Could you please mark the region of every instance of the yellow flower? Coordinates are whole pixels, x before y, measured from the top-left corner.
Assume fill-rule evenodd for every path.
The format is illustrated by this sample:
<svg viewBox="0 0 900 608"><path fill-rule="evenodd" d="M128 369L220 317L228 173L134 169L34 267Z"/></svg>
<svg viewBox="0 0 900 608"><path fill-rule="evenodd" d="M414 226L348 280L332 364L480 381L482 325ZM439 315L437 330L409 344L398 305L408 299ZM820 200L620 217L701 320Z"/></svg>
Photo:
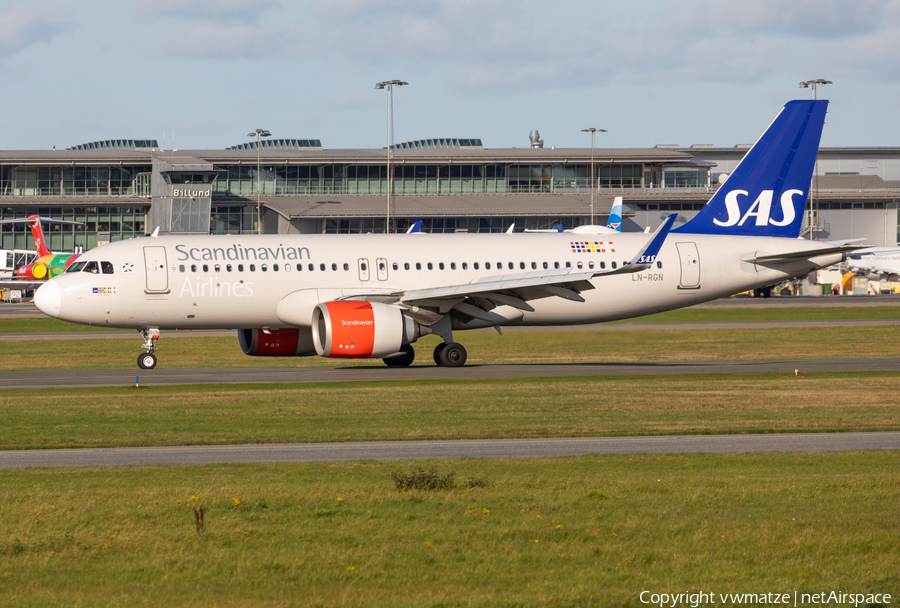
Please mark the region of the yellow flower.
<svg viewBox="0 0 900 608"><path fill-rule="evenodd" d="M562 529L562 525L558 525L557 524L556 529Z"/></svg>
<svg viewBox="0 0 900 608"><path fill-rule="evenodd" d="M338 497L337 500L339 502L343 501L344 499L342 497Z"/></svg>
<svg viewBox="0 0 900 608"><path fill-rule="evenodd" d="M534 542L536 543L539 543L539 540L537 539L536 538Z"/></svg>
<svg viewBox="0 0 900 608"><path fill-rule="evenodd" d="M618 534L614 532L611 534L615 537L618 537Z"/></svg>
<svg viewBox="0 0 900 608"><path fill-rule="evenodd" d="M433 547L433 544L430 542L426 542L425 545L429 548Z"/></svg>
<svg viewBox="0 0 900 608"><path fill-rule="evenodd" d="M490 512L490 510L485 508L483 508L483 514L489 514Z"/></svg>
<svg viewBox="0 0 900 608"><path fill-rule="evenodd" d="M535 516L537 517L535 518L539 518L542 516L539 514Z"/></svg>
<svg viewBox="0 0 900 608"><path fill-rule="evenodd" d="M198 500L198 498L196 496L192 495L190 499L193 502L197 502Z"/></svg>
<svg viewBox="0 0 900 608"><path fill-rule="evenodd" d="M237 508L240 504L240 502L241 502L239 498L234 498L233 501L233 508Z"/></svg>
<svg viewBox="0 0 900 608"><path fill-rule="evenodd" d="M354 569L356 568L351 566L347 568L347 571L350 572L356 570Z"/></svg>
<svg viewBox="0 0 900 608"><path fill-rule="evenodd" d="M181 504L183 502L180 500L181 499L177 500L177 504Z"/></svg>

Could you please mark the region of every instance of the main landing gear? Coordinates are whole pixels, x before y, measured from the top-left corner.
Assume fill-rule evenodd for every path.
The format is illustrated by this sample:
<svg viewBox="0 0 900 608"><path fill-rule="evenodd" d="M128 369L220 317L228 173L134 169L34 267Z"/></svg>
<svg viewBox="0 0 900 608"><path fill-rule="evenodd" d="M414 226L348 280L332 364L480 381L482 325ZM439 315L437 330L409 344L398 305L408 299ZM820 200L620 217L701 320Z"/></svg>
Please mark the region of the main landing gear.
<svg viewBox="0 0 900 608"><path fill-rule="evenodd" d="M447 342L437 345L433 354L434 361L438 366L453 367L460 367L465 364L467 357L466 349L461 344L453 342Z"/></svg>
<svg viewBox="0 0 900 608"><path fill-rule="evenodd" d="M401 347L401 354L390 357L383 358L384 363L388 366L393 367L408 367L415 360L415 352L411 345L408 344Z"/></svg>
<svg viewBox="0 0 900 608"><path fill-rule="evenodd" d="M140 331L142 337L145 340L141 347L146 351L140 355L137 360L138 367L142 369L153 369L157 363L157 357L153 354L157 349L157 344L160 334L158 328L147 328Z"/></svg>

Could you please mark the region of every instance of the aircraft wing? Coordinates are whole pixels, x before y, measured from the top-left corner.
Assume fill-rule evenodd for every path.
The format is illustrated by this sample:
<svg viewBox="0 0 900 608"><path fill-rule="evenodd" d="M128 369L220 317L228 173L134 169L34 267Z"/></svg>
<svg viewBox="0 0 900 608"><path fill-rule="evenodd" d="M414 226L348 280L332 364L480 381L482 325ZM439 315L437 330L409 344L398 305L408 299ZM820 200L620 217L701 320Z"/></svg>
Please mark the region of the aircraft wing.
<svg viewBox="0 0 900 608"><path fill-rule="evenodd" d="M443 314L454 311L465 316L491 321L497 320L487 315L487 311L497 306L507 305L528 312L533 312L533 308L527 304L528 300L554 296L578 302L585 302L579 293L594 288L589 279L607 276L640 272L652 267L677 215L672 213L631 260L616 269L601 270L551 269L518 274L488 276L467 284L412 290L394 296L395 301L408 307L436 309L438 313ZM373 299L383 300L385 296L374 296ZM360 299L362 296L352 296L346 299Z"/></svg>

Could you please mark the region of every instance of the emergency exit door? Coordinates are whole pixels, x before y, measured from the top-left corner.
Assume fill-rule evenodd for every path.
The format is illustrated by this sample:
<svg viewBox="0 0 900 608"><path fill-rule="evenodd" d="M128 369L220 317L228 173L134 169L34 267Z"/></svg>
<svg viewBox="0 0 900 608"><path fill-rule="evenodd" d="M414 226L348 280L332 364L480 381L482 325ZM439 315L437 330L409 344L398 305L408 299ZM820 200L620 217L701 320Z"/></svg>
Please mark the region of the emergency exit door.
<svg viewBox="0 0 900 608"><path fill-rule="evenodd" d="M146 293L168 293L169 289L168 284L167 261L165 247L159 246L151 246L149 247L143 247L144 251L146 278Z"/></svg>

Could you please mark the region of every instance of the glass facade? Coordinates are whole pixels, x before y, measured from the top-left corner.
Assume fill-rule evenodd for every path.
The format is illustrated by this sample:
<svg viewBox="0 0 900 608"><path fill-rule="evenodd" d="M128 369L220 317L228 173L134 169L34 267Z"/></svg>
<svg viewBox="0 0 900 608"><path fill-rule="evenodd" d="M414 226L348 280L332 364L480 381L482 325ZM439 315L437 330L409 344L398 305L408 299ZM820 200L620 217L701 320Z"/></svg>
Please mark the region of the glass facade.
<svg viewBox="0 0 900 608"><path fill-rule="evenodd" d="M402 164L393 166L396 194L432 194L436 195L514 193L587 193L591 187L591 169L589 164ZM387 164L363 165L334 163L321 165L262 165L258 175L256 165L217 166L218 178L212 188L215 195L256 195L258 180L263 194L288 195L362 195L387 193ZM643 166L639 164L598 164L594 166L595 182L601 190L639 189L643 187Z"/></svg>
<svg viewBox="0 0 900 608"><path fill-rule="evenodd" d="M257 211L256 206L236 206L212 205L211 212L210 233L234 235L243 234L257 234Z"/></svg>
<svg viewBox="0 0 900 608"><path fill-rule="evenodd" d="M421 231L427 233L451 233L460 232L483 233L503 233L515 222L516 231L529 230L545 230L561 223L566 230L589 222L587 217L566 217L536 216L534 217L496 217L482 218L474 217L452 218L427 218L422 220ZM325 220L325 234L384 233L385 218L351 218L347 219ZM397 218L397 232L405 232L418 218Z"/></svg>
<svg viewBox="0 0 900 608"><path fill-rule="evenodd" d="M110 242L145 236L145 218L149 207L112 207L108 206L68 207L17 206L15 207L0 207L0 220L13 219L23 219L33 215L68 221L84 222L83 226L46 223L42 225L48 247L53 251L70 252L77 248L88 249L97 246L97 233L109 233ZM0 249L33 249L34 245L30 230L26 224L0 224Z"/></svg>
<svg viewBox="0 0 900 608"><path fill-rule="evenodd" d="M144 190L149 188L149 179L143 176L150 176L151 165L137 166L61 167L57 166L0 166L0 196L125 196L142 195Z"/></svg>

